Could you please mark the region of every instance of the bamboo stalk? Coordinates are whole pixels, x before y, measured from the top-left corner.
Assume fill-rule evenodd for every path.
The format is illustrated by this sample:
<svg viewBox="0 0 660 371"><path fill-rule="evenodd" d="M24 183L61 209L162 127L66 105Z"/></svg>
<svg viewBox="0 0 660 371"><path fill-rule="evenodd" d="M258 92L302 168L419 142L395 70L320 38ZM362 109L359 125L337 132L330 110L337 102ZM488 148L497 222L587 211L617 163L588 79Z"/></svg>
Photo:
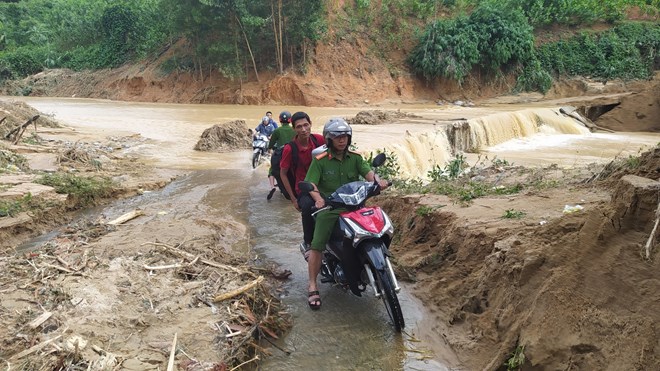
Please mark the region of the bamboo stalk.
<svg viewBox="0 0 660 371"><path fill-rule="evenodd" d="M235 290L222 294L216 296L213 300L213 302L217 302L225 300L236 296L256 286L264 280L264 276L259 276L257 279Z"/></svg>
<svg viewBox="0 0 660 371"><path fill-rule="evenodd" d="M175 333L173 341L168 364L167 371L174 371L174 362L176 350L177 337L177 333Z"/></svg>
<svg viewBox="0 0 660 371"><path fill-rule="evenodd" d="M149 270L163 270L168 269L179 268L183 266L182 264L178 263L175 264L162 266L153 266L143 265L143 268Z"/></svg>
<svg viewBox="0 0 660 371"><path fill-rule="evenodd" d="M656 218L654 226L646 243L645 247L646 259L650 259L651 253L651 247L653 244L658 226L660 223L660 203L659 203L656 210Z"/></svg>
<svg viewBox="0 0 660 371"><path fill-rule="evenodd" d="M45 312L43 313L28 324L28 327L35 329L42 324L51 317L53 313L51 312Z"/></svg>
<svg viewBox="0 0 660 371"><path fill-rule="evenodd" d="M41 349L52 342L60 338L63 335L59 335L55 337L38 344L11 357L10 360L17 360L28 355L40 350Z"/></svg>
<svg viewBox="0 0 660 371"><path fill-rule="evenodd" d="M122 224L139 216L144 215L144 213L141 209L136 209L121 216L105 224L111 225L115 225Z"/></svg>

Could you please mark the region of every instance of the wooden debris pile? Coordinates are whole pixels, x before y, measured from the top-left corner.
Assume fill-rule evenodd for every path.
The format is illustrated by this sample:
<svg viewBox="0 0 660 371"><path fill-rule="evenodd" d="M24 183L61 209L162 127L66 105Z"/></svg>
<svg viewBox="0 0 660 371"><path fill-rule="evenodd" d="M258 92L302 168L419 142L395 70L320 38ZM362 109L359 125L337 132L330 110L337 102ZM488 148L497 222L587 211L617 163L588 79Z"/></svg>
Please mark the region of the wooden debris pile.
<svg viewBox="0 0 660 371"><path fill-rule="evenodd" d="M120 275L130 289L143 291L143 309L131 308L131 313L146 313L135 321L145 326L152 313L168 313L181 322L191 308L208 307L212 315L212 328L203 329L217 346L217 359L211 361L192 358L185 350L185 338L180 335L159 351L169 354L168 369L174 369L174 364L184 370L233 369L242 365L255 366L262 356L271 352L269 344L283 352L288 352L271 342L291 327L291 321L266 277L285 279L291 272L277 272L270 268L249 267L236 257L204 240L193 239L176 244L147 242L135 247L138 255L121 257L125 271ZM79 370L98 369L114 369L131 360L118 349L108 348L96 335L70 327L71 319L81 314L81 299L61 284L73 280L85 286L107 280L109 263L108 253L96 249L99 237L122 227L106 223L86 221L71 225L63 232L37 249L0 259L0 294L4 295L0 308L0 357L12 369L48 370L59 369ZM132 332L135 325L122 323L120 315L109 309L111 317L102 317L101 322L112 321L114 331L124 326L127 333ZM122 299L122 306L130 305ZM95 328L94 333L104 331Z"/></svg>
<svg viewBox="0 0 660 371"><path fill-rule="evenodd" d="M199 282L200 288L192 295L192 306L207 306L219 317L214 321L217 334L215 338L220 356L226 366L235 367L239 365L258 361L261 356L270 354L269 350L263 347L258 340L262 339L282 351L287 352L273 343L270 339L277 339L292 325L289 315L281 306L279 299L271 294L273 289L266 280L264 274L277 279L285 279L292 273L288 271L279 272L272 268L261 268L249 267L234 258L226 255L221 259L227 263L222 263L189 253L176 246L156 242L151 244L157 249L149 252L147 262L142 268L151 271L173 269L182 280ZM196 363L191 361L187 365L191 367Z"/></svg>

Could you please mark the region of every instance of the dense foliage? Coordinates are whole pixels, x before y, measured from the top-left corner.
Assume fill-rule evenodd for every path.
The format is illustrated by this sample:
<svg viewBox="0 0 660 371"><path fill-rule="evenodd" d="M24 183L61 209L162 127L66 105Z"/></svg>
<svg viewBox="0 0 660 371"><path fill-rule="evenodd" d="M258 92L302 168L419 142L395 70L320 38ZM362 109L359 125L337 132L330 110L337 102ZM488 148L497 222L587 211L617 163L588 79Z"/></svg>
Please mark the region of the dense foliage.
<svg viewBox="0 0 660 371"><path fill-rule="evenodd" d="M208 71L214 68L229 76L243 76L252 68L256 74L263 69L277 69L280 73L286 68L297 68L306 62L308 51L324 32L324 9L322 0L139 0L28 0L0 1L0 80L21 77L38 72L45 68L65 67L77 70L115 67L124 63L159 54L178 40L187 39L191 52L174 57L163 64L164 72L180 69L193 71Z"/></svg>
<svg viewBox="0 0 660 371"><path fill-rule="evenodd" d="M443 77L454 79L460 83L473 69L477 65L486 70L494 71L511 67L529 60L532 55L534 38L532 30L522 12L518 10L507 10L484 4L478 8L468 16L460 16L452 19L436 21L429 26L419 45L411 54L410 61L412 67L428 79Z"/></svg>
<svg viewBox="0 0 660 371"><path fill-rule="evenodd" d="M429 81L439 78L453 79L460 83L471 73L482 72L499 74L513 71L517 77L516 90L533 90L545 92L552 86L552 76L569 75L587 75L606 79L617 78L649 78L660 61L658 54L660 39L657 23L624 24L600 35L583 34L570 40L555 42L535 47L534 29L552 24L589 24L595 22L618 22L634 6L637 12L646 13L657 17L660 9L660 0L580 0L570 1L542 0L486 0L462 3L462 10L469 10L468 4L476 6L469 15L462 14L452 18L435 20L428 25L409 57L409 64L413 71Z"/></svg>
<svg viewBox="0 0 660 371"><path fill-rule="evenodd" d="M659 35L657 23L641 24L620 24L628 14L659 16L660 0L354 0L341 2L314 0L0 0L0 81L34 74L46 68L67 67L75 70L107 68L148 57L168 55L160 65L163 74L178 70L196 73L202 79L212 70L232 78L257 78L262 71L282 73L287 70L304 71L316 43L326 35L324 42L346 41L354 42L356 38L370 38L375 56L385 60L392 77L401 72L399 65L389 62L389 53L415 43L408 60L412 71L430 81L440 78L456 80L460 83L470 74L477 73L487 79L511 73L517 78L516 90L548 91L554 77L565 75L587 75L605 79L620 78L647 78L658 65ZM584 33L576 37L538 46L533 33L559 25L566 27L595 23L607 22L617 27L600 35ZM174 45L181 46L176 53L164 53ZM332 20L332 33L327 33L326 19Z"/></svg>
<svg viewBox="0 0 660 371"><path fill-rule="evenodd" d="M584 75L604 80L616 78L635 79L646 79L652 77L654 69L660 68L660 24L627 23L616 27L600 34L593 34L583 33L570 39L547 44L538 48L537 54L543 68L556 76L565 75Z"/></svg>

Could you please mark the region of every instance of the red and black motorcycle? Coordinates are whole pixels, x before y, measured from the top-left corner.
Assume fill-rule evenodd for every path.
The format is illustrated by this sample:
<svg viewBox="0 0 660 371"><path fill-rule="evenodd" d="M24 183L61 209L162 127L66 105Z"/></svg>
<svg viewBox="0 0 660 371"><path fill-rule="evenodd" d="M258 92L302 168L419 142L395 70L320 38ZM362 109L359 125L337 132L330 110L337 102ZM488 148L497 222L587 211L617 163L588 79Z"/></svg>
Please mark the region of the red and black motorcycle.
<svg viewBox="0 0 660 371"><path fill-rule="evenodd" d="M366 207L365 204L368 199L380 193L380 187L377 182L355 181L342 186L325 199L326 206L314 212L313 216L320 211L337 208L347 209L341 213L336 226L323 253L323 260L321 270L321 283L334 283L345 289L349 289L360 297L370 284L377 299L382 299L396 331L401 332L405 325L401 307L397 295L400 290L396 277L389 259L389 248L394 232L393 224L385 212L379 206ZM386 160L385 154L379 154L373 160L372 167L381 166ZM300 190L307 193L314 188L310 183L300 182Z"/></svg>

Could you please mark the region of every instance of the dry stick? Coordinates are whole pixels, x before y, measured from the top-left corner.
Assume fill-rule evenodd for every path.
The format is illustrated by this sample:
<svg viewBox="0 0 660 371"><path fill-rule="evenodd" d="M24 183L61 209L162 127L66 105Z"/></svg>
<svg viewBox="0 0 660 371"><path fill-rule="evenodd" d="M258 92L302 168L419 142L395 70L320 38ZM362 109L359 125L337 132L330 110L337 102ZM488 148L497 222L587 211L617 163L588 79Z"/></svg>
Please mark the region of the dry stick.
<svg viewBox="0 0 660 371"><path fill-rule="evenodd" d="M179 263L174 263L176 264L161 266L153 266L143 265L143 268L149 270L163 270L168 269L179 268L183 266L183 265Z"/></svg>
<svg viewBox="0 0 660 371"><path fill-rule="evenodd" d="M122 224L139 216L144 215L144 213L141 209L136 209L121 216L105 224L111 225L115 225Z"/></svg>
<svg viewBox="0 0 660 371"><path fill-rule="evenodd" d="M168 364L167 371L173 371L174 369L174 361L176 350L177 337L177 333L175 333L173 341L171 350Z"/></svg>
<svg viewBox="0 0 660 371"><path fill-rule="evenodd" d="M262 338L266 340L273 346L277 349L281 351L287 355L289 355L292 353L291 352L279 346L269 339L268 336L266 336L261 328L262 327L258 327L258 330Z"/></svg>
<svg viewBox="0 0 660 371"><path fill-rule="evenodd" d="M255 357L247 361L246 361L231 369L230 371L233 371L238 369L246 364L260 359L258 355L255 356Z"/></svg>
<svg viewBox="0 0 660 371"><path fill-rule="evenodd" d="M163 243L153 242L146 242L140 245L142 246L148 244L154 245L155 246L162 247L171 252L187 258L191 260L195 260L196 256L187 252L181 250L169 245ZM250 274L254 276L251 272L242 270L231 266L222 264L209 260L205 259L201 259L202 263L215 267L224 269L231 270L240 274Z"/></svg>
<svg viewBox="0 0 660 371"><path fill-rule="evenodd" d="M655 235L659 224L660 222L660 201L656 210L656 218L655 223L648 240L647 241L645 246L646 258L647 260L650 259L651 251L651 246L652 246L655 239Z"/></svg>
<svg viewBox="0 0 660 371"><path fill-rule="evenodd" d="M53 313L51 312L45 312L43 313L28 324L28 327L35 329L42 324L51 317Z"/></svg>
<svg viewBox="0 0 660 371"><path fill-rule="evenodd" d="M32 347L17 354L11 357L10 360L17 360L23 357L40 350L41 349L47 345L61 337L63 335L59 335L51 339L45 341Z"/></svg>
<svg viewBox="0 0 660 371"><path fill-rule="evenodd" d="M5 139L9 139L10 138L12 134L16 133L16 135L13 141L13 144L15 144L19 141L22 134L27 126L28 126L33 122L35 122L35 129L36 127L36 123L35 121L41 116L37 115L36 115L30 119L25 123L13 129L7 134L5 135Z"/></svg>
<svg viewBox="0 0 660 371"><path fill-rule="evenodd" d="M242 287L224 294L218 295L213 299L213 302L217 302L225 300L236 296L254 287L260 283L264 280L264 276L259 276L257 279L247 284Z"/></svg>

